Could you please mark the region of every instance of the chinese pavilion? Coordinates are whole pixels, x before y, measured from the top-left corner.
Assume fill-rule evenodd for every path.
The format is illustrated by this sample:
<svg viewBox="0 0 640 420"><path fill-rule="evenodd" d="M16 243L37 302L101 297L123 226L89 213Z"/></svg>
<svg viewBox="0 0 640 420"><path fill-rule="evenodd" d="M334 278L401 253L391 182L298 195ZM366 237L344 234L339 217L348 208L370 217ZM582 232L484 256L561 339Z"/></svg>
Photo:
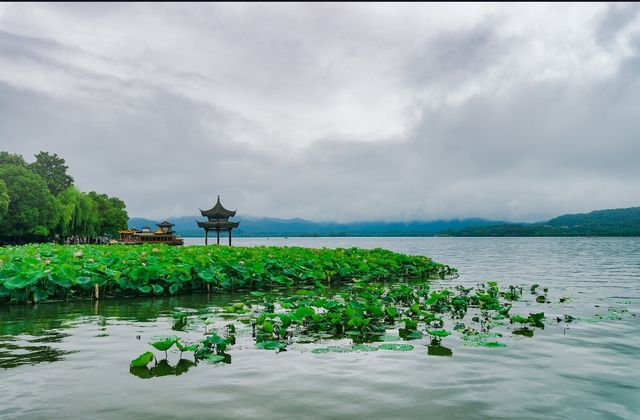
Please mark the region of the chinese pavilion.
<svg viewBox="0 0 640 420"><path fill-rule="evenodd" d="M229 217L234 217L237 210L231 211L224 208L220 201L220 196L218 195L216 204L209 210L200 210L202 216L208 218L208 221L201 222L197 220L197 225L205 230L205 245L208 245L208 231L216 231L217 237L217 244L220 245L220 231L224 231L227 230L229 234L229 246L231 246L232 238L232 229L239 227L239 222L228 221Z"/></svg>

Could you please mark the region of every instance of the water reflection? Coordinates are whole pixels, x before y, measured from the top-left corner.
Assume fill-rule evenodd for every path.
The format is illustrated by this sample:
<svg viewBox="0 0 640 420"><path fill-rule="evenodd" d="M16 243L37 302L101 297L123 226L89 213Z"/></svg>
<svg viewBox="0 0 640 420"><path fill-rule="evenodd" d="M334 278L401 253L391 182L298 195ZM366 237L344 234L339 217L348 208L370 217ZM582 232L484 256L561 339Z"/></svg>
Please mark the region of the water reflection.
<svg viewBox="0 0 640 420"><path fill-rule="evenodd" d="M36 305L0 305L0 369L8 369L45 362L50 363L61 361L66 356L75 352L58 348L72 334L71 330L80 326L93 325L97 327L97 333L92 337L109 337L108 331L113 321L121 321L139 323L150 323L175 313L175 309L181 306L199 308L199 310L180 308L192 315L200 310L208 311L213 307L223 306L239 299L246 298L245 294L236 292L214 296L198 295L162 298L158 299L116 299L97 302L91 301L54 302ZM173 325L176 330L187 331L187 316L179 316ZM176 372L185 372L186 361L175 367ZM160 373L164 369L163 365L159 369Z"/></svg>
<svg viewBox="0 0 640 420"><path fill-rule="evenodd" d="M27 344L6 342L0 342L0 368L5 369L15 368L26 365L33 365L44 362L50 363L62 360L65 356L74 352L72 351L56 349L50 346L43 345L37 346Z"/></svg>
<svg viewBox="0 0 640 420"><path fill-rule="evenodd" d="M198 364L196 361L185 359L181 359L172 367L167 359L162 359L153 366L151 367L130 367L130 373L142 379L149 379L154 377L171 376L179 376Z"/></svg>
<svg viewBox="0 0 640 420"><path fill-rule="evenodd" d="M441 356L452 357L453 353L452 349L436 344L438 345L428 345L427 348L427 354L430 356Z"/></svg>

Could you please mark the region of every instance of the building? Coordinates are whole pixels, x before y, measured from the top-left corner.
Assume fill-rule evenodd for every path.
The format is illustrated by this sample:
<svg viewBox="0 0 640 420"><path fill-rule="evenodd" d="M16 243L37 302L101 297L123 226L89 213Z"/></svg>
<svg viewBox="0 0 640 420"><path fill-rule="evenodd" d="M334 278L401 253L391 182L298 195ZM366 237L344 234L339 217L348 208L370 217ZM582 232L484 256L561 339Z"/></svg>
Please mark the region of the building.
<svg viewBox="0 0 640 420"><path fill-rule="evenodd" d="M205 230L205 245L208 245L208 235L209 231L216 231L217 237L217 244L220 245L220 231L228 231L229 245L230 247L232 243L232 229L239 227L239 222L234 222L227 220L231 217L235 217L237 210L231 211L224 208L220 201L220 196L218 195L216 204L209 210L200 210L202 216L207 218L209 220L201 222L196 220L197 225Z"/></svg>
<svg viewBox="0 0 640 420"><path fill-rule="evenodd" d="M157 224L158 229L152 232L150 227L146 226L139 230L134 228L126 230L120 231L120 239L115 243L132 244L142 244L147 243L158 244L162 243L170 245L184 245L184 240L173 232L173 227L174 225L165 220L161 223Z"/></svg>

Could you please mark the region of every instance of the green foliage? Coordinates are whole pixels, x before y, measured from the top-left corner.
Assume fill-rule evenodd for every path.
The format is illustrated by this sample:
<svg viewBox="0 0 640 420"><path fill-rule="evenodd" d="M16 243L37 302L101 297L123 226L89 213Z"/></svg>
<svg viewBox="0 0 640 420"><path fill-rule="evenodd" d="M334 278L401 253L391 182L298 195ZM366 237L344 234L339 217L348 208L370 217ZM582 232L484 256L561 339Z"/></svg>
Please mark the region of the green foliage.
<svg viewBox="0 0 640 420"><path fill-rule="evenodd" d="M110 197L105 194L99 194L92 191L87 195L93 202L96 221L95 230L99 235L108 234L116 235L119 230L127 229L128 218L125 203L117 197Z"/></svg>
<svg viewBox="0 0 640 420"><path fill-rule="evenodd" d="M132 360L130 366L133 367L146 367L155 357L153 353L148 351L138 356L136 359Z"/></svg>
<svg viewBox="0 0 640 420"><path fill-rule="evenodd" d="M110 234L115 235L121 230L127 228L128 217L124 202L118 198L92 192L86 194L73 187L73 179L66 172L68 168L62 158L46 152L37 153L35 162L28 164L22 156L0 151L0 238L3 242L16 243L50 240L55 234L61 239L71 236L92 237Z"/></svg>
<svg viewBox="0 0 640 420"><path fill-rule="evenodd" d="M13 237L17 236L46 237L57 223L58 206L56 201L49 191L44 181L37 175L22 166L7 164L0 166L0 179L4 182L9 200L5 216L3 222L0 226L0 237Z"/></svg>
<svg viewBox="0 0 640 420"><path fill-rule="evenodd" d="M0 223L2 223L4 218L6 215L8 210L9 204L9 197L7 188L5 182L2 180L0 180Z"/></svg>
<svg viewBox="0 0 640 420"><path fill-rule="evenodd" d="M160 337L155 337L148 343L158 350L165 351L169 350L172 346L178 342L178 337L174 336L164 336Z"/></svg>
<svg viewBox="0 0 640 420"><path fill-rule="evenodd" d="M74 187L70 187L61 193L57 197L60 204L60 215L56 232L63 237L75 235L82 236L92 236L96 234L97 219L93 202L91 198Z"/></svg>
<svg viewBox="0 0 640 420"><path fill-rule="evenodd" d="M401 352L409 351L413 350L414 347L412 345L404 344L385 343L378 346L378 349L382 350L403 351Z"/></svg>
<svg viewBox="0 0 640 420"><path fill-rule="evenodd" d="M12 154L8 152L4 151L0 151L0 165L12 165L24 167L26 168L28 166L27 163L21 155L17 154Z"/></svg>
<svg viewBox="0 0 640 420"><path fill-rule="evenodd" d="M456 274L455 269L433 262L430 258L408 256L381 249L369 250L356 249L320 249L268 247L174 247L159 245L130 246L120 245L103 246L95 245L72 246L64 245L42 244L0 248L0 284L12 291L8 299L27 293L30 297L36 289L47 290L47 298L66 298L93 292L96 284L104 289L103 295L150 295L184 293L204 290L209 286L212 290L241 289L259 290L290 285L315 285L316 280L310 273L332 268L335 272L332 283L337 284L351 281L356 277L368 282L406 278L407 272L416 278L437 278ZM366 308L354 303L349 308L353 329L367 329L370 316L383 317L397 313L371 301ZM286 322L302 322L317 315L312 307L300 307L289 315ZM242 302L229 306L228 311L232 313L243 313L249 309ZM330 306L338 303L326 302Z"/></svg>
<svg viewBox="0 0 640 420"><path fill-rule="evenodd" d="M49 189L52 194L57 195L64 191L68 188L73 185L73 178L67 174L68 166L65 165L65 160L56 154L51 154L42 151L35 155L36 161L29 165L30 169L36 174L40 176L46 182Z"/></svg>
<svg viewBox="0 0 640 420"><path fill-rule="evenodd" d="M176 337L161 337L150 343L160 350L167 349L175 342L180 352L193 351L195 365L200 361L211 363L231 363L231 356L225 352L234 350L236 327L229 319L251 327L251 336L257 349L284 351L292 347L296 350L306 350L296 346L335 340L342 340L334 345L330 342L321 347L314 346L310 350L312 354L388 351L409 352L415 348L407 340L423 340L428 333L430 340L415 343L427 346L427 355L452 357L453 349L442 346L442 340L457 333L466 346L498 349L506 347L506 343L497 340L504 335L491 329L498 325L509 328L506 321L494 322L506 318L501 312L508 313L512 305L500 300L506 293L522 289L522 285L501 289L495 281L469 288L457 287L453 289L430 290L424 279L409 283L396 283L379 279L355 280L358 276L355 272L350 281L334 290L319 286L299 288L285 295L279 291L246 293L250 300L226 304L223 312L219 310L197 317L194 322L201 320L205 328L205 336L198 344L186 346ZM543 328L544 313L540 312L524 317L515 314L510 319L523 325L511 331L514 336L534 337L535 328ZM171 322L188 316L189 310L183 307L171 315ZM618 317L629 312L626 308L609 308L609 315ZM473 313L472 322L466 325L459 321L467 316L467 311ZM210 324L215 324L225 335L207 331ZM265 248L270 258L276 261L275 249ZM445 323L456 322L451 331L443 328ZM389 334L391 329L398 329L399 336ZM389 317L390 313L402 314L402 318ZM242 251L235 250L239 257L246 258ZM241 327L240 334L248 334L248 330ZM130 372L136 376L149 372ZM305 268L312 266L312 261L307 261ZM301 280L312 281L306 276L301 276ZM575 319L565 316L566 323ZM289 253L299 250L288 248ZM368 262L372 256L366 254Z"/></svg>

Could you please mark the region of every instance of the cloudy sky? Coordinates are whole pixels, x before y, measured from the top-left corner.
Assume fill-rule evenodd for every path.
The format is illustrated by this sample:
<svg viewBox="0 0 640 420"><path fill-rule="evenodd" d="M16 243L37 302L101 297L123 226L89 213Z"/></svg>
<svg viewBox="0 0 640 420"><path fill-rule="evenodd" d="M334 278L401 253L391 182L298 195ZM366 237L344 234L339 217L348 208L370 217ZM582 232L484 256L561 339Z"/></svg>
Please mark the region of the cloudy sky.
<svg viewBox="0 0 640 420"><path fill-rule="evenodd" d="M0 4L0 149L22 154L29 160L41 149L64 156L77 185L84 191L95 190L124 198L131 215L157 218L196 214L198 208L208 208L221 193L224 205L250 215L319 220L399 220L474 217L522 221L540 220L568 212L640 205L640 6L632 4L513 5L435 4Z"/></svg>

